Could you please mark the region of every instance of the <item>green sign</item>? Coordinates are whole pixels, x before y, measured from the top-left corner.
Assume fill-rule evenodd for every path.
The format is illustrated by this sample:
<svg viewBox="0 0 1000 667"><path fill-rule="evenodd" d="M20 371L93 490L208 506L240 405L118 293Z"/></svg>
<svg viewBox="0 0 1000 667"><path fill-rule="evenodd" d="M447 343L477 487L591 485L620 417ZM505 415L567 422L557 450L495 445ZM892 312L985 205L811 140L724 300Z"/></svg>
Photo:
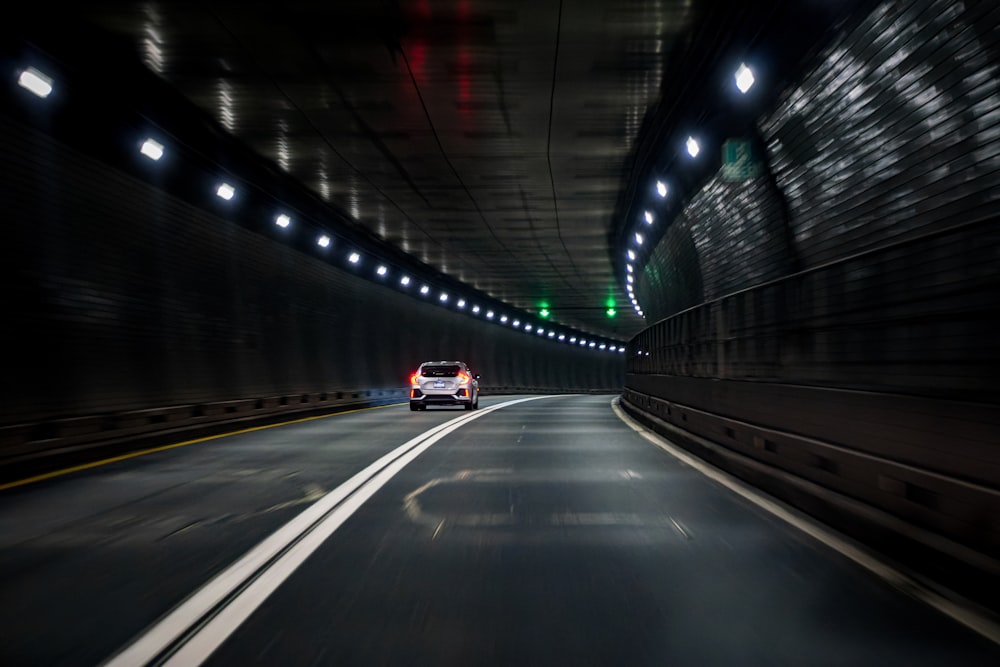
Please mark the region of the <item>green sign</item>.
<svg viewBox="0 0 1000 667"><path fill-rule="evenodd" d="M728 139L722 146L722 179L729 181L740 181L749 180L758 176L762 173L762 164L754 150L752 142L746 139Z"/></svg>

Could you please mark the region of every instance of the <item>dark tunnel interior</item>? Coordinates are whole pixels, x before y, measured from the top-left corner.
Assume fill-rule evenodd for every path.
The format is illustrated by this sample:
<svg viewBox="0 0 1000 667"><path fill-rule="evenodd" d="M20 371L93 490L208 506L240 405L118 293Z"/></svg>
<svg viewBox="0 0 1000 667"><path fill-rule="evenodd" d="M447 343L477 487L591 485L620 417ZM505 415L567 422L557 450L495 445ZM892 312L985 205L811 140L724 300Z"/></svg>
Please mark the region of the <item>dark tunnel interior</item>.
<svg viewBox="0 0 1000 667"><path fill-rule="evenodd" d="M409 376L421 361L462 359L479 375L483 394L614 394L626 413L689 451L995 611L1000 597L1000 175L1000 4L993 2L751 2L729 12L721 2L470 2L282 3L85 2L57 19L55 4L40 2L1 29L0 182L5 226L0 248L4 395L0 407L0 484L175 439L359 407L407 402ZM738 93L731 76L741 62L757 67L754 88ZM26 72L52 87L44 97L26 88ZM164 153L155 160L140 150L151 137ZM700 142L701 157L688 153L688 138ZM219 195L223 181L234 188L231 201Z"/></svg>

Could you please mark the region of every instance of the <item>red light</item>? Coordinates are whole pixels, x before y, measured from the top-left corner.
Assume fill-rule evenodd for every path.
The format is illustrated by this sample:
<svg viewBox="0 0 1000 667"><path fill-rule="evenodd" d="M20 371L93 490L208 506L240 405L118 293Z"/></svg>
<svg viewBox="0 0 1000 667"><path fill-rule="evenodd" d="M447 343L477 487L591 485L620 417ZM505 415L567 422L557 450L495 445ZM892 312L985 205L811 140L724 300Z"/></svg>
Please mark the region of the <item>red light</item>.
<svg viewBox="0 0 1000 667"><path fill-rule="evenodd" d="M471 377L467 374L463 372L459 372L458 375L459 381L460 379L460 384L467 384L471 379Z"/></svg>
<svg viewBox="0 0 1000 667"><path fill-rule="evenodd" d="M411 386L412 385L418 385L420 376L419 372L414 372L410 377Z"/></svg>

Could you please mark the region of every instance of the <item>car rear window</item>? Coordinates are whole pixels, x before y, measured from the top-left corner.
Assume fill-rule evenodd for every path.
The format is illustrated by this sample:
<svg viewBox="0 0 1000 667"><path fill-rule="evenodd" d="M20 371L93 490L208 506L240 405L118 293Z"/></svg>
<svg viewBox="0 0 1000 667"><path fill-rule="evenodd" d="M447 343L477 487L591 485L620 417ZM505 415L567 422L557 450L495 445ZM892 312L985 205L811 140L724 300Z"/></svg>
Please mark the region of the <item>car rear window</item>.
<svg viewBox="0 0 1000 667"><path fill-rule="evenodd" d="M455 365L438 365L434 366L424 366L421 370L421 374L426 377L453 377L457 376L460 370L460 367Z"/></svg>

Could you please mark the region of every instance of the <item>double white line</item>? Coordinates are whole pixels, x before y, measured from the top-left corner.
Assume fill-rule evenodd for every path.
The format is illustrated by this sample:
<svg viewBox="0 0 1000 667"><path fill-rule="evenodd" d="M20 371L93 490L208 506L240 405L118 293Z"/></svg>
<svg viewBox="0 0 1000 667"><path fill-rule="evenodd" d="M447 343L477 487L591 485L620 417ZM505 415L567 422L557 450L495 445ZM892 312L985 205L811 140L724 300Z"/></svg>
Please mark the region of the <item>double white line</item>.
<svg viewBox="0 0 1000 667"><path fill-rule="evenodd" d="M410 462L442 438L464 425L501 408L545 397L532 397L510 401L448 421L415 437L371 464L305 510L195 592L104 664L108 667L133 667L152 664L176 667L190 667L201 664L335 531L365 502Z"/></svg>

